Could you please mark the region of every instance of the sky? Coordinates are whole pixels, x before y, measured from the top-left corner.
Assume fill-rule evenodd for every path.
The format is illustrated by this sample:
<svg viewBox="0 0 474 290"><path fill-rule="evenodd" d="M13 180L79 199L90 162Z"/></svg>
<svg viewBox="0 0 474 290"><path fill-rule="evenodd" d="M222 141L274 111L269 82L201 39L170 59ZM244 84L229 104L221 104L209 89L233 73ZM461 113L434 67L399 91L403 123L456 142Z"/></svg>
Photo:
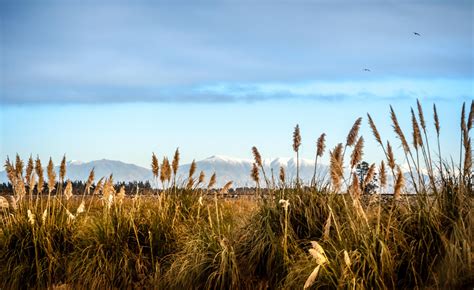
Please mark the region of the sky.
<svg viewBox="0 0 474 290"><path fill-rule="evenodd" d="M52 1L0 0L0 157L4 159L17 153L26 159L30 154L59 161L65 153L69 159L88 161L104 158L124 161L149 167L151 151L160 155L171 155L178 146L184 163L218 154L251 159L251 146L257 146L264 157L292 156L291 135L295 125L300 124L303 140L302 157L313 158L315 140L324 131L328 136L327 148L343 142L356 117L364 117L362 132L366 140L365 160L374 161L382 159L382 152L373 139L365 118L368 111L374 118L384 139L389 139L399 148L389 121L389 104L393 105L408 136L410 132L410 109L419 98L431 125L433 103L437 104L442 125L442 148L445 153L457 156L460 107L464 101L470 103L474 96L474 2L470 1L229 1Z"/></svg>

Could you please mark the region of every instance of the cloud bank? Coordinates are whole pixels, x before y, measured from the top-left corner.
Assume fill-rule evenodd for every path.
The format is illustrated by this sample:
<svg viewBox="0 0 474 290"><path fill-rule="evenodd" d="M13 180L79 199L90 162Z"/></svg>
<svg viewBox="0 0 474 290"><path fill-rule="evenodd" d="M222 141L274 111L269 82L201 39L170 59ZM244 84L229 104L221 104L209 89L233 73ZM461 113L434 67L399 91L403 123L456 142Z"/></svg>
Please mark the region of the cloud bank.
<svg viewBox="0 0 474 290"><path fill-rule="evenodd" d="M109 1L47 1L40 4L31 1L2 1L0 5L1 32L0 102L6 104L137 102L228 102L294 98L306 99L339 100L346 98L371 98L426 97L435 98L472 97L474 74L473 18L474 4L469 1L424 1L414 2L386 1L352 2L299 1L270 3L262 1L191 2ZM420 32L420 37L413 35L414 31Z"/></svg>

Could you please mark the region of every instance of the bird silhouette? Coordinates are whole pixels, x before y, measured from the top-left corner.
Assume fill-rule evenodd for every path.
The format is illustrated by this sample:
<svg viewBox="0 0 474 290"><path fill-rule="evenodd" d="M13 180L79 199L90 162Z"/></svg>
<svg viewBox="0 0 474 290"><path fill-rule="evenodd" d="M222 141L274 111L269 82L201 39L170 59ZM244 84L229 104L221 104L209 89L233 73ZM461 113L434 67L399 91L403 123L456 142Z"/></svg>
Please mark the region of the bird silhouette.
<svg viewBox="0 0 474 290"><path fill-rule="evenodd" d="M370 72L371 70L367 68L364 68L365 73L366 72Z"/></svg>
<svg viewBox="0 0 474 290"><path fill-rule="evenodd" d="M413 32L414 35L417 36L421 36L421 34L417 32Z"/></svg>

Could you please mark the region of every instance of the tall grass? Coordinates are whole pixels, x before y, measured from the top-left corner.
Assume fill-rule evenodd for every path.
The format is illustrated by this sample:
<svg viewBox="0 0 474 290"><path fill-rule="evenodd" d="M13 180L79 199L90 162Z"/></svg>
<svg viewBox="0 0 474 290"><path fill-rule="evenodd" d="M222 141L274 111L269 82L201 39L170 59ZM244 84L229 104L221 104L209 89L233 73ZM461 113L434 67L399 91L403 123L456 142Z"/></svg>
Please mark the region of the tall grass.
<svg viewBox="0 0 474 290"><path fill-rule="evenodd" d="M474 111L472 102L468 115L463 105L460 128L460 160L448 162L441 154L441 123L434 105L432 121L438 144L429 146L430 125L421 104L417 102L417 111L411 110L412 143L407 139L393 107L390 107L390 117L396 137L401 146L404 159L396 160L393 144L381 136L371 115L367 114L369 125L376 143L381 147L386 160L371 164L363 178L357 175L356 169L364 157L364 146L370 139L359 135L362 118L356 120L344 143L338 143L329 153L330 179L318 176L318 159L324 156L326 135L322 134L317 140L313 179L305 185L297 173L296 180L288 180L284 166L280 168L277 185L273 174L269 179L259 150L253 146L254 165L250 174L255 182L256 196L246 199L230 200L225 197L232 182L220 189L215 189L216 173L206 182L203 171L196 177L196 162L191 166L187 179L180 184L177 178L179 155L178 149L171 160L164 156L160 165L156 154L152 155L151 166L156 185L161 185L152 196L142 196L114 186L112 177L96 180L92 170L82 195L74 197L71 183L66 180L66 158L62 159L59 176L55 176L53 160L48 161L46 183L40 158L29 158L26 167L18 155L13 162L7 159L5 166L14 194L0 214L0 288L50 288L61 284L71 288L224 289L287 289L310 288L393 289L420 288L451 289L473 287L473 185L471 139L469 135L473 125ZM297 125L292 139L299 169L300 131ZM380 189L373 194L367 194L366 187L374 181L377 172ZM407 172L403 171L400 162L408 164Z"/></svg>

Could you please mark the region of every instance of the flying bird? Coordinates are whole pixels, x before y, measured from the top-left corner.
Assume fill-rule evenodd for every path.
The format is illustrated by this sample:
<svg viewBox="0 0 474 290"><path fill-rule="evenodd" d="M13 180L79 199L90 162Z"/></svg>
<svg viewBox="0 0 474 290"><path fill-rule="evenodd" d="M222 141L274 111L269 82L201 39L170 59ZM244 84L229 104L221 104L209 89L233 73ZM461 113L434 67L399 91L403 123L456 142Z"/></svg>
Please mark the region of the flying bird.
<svg viewBox="0 0 474 290"><path fill-rule="evenodd" d="M370 72L371 70L367 68L364 68L365 73L366 72Z"/></svg>
<svg viewBox="0 0 474 290"><path fill-rule="evenodd" d="M422 36L417 32L413 32L414 35L417 36Z"/></svg>

